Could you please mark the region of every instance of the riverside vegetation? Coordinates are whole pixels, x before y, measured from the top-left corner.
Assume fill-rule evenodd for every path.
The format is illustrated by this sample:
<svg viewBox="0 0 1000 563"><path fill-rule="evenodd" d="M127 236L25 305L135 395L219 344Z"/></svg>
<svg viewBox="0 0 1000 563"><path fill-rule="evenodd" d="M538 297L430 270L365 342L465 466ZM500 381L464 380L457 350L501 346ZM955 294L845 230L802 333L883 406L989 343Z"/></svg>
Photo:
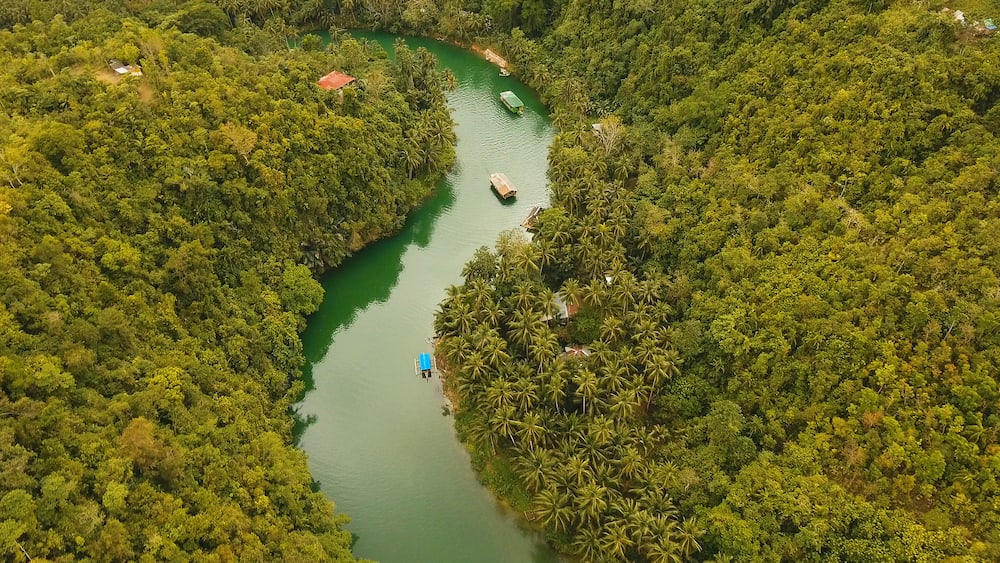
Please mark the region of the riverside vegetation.
<svg viewBox="0 0 1000 563"><path fill-rule="evenodd" d="M1000 559L997 476L1000 471L998 368L1000 345L997 182L1000 81L997 39L963 26L941 8L963 9L969 21L991 16L989 3L929 1L682 2L567 0L370 0L291 2L218 2L249 42L300 21L376 26L467 41L485 37L500 46L521 77L540 88L561 130L550 153L553 201L531 242L512 232L477 253L445 301L435 322L460 409L456 423L487 478L561 549L588 561L764 560L967 561ZM4 484L29 523L57 498L97 498L97 488L61 497L74 472L55 483ZM28 20L46 4L21 0L4 4L7 22ZM565 325L551 318L557 294L577 312ZM34 463L34 455L7 439L5 458ZM51 276L57 265L34 258L28 273ZM58 458L62 440L51 440L33 450ZM565 355L565 345L586 345L590 355ZM42 338L42 320L17 338ZM129 382L143 371L120 362ZM89 499L94 522L106 509ZM86 405L58 402L83 413Z"/></svg>
<svg viewBox="0 0 1000 563"><path fill-rule="evenodd" d="M426 196L454 158L452 122L445 105L446 80L428 53L398 46L400 56L390 64L381 48L344 39L326 48L314 41L290 51L280 34L250 24L233 29L225 13L210 4L175 6L66 3L3 3L0 13L0 461L0 558L7 560L193 561L352 560L351 539L329 501L314 488L302 453L293 447L290 406L302 392L300 332L324 295L313 274L336 265L366 243L399 229L407 212ZM317 88L316 80L334 68L357 76L360 84L339 94ZM142 65L142 76L118 76L108 66L109 58Z"/></svg>
<svg viewBox="0 0 1000 563"><path fill-rule="evenodd" d="M514 2L481 3L515 69L548 97L561 130L549 154L553 208L543 213L531 242L511 232L476 255L441 307L436 324L460 405L459 426L490 480L561 549L589 561L819 561L971 561L1000 559L998 403L1000 261L997 171L1000 167L998 41L956 21L942 3L835 2ZM554 320L556 296L577 311L565 325ZM950 5L985 18L990 5ZM563 353L566 345L586 345L590 355Z"/></svg>

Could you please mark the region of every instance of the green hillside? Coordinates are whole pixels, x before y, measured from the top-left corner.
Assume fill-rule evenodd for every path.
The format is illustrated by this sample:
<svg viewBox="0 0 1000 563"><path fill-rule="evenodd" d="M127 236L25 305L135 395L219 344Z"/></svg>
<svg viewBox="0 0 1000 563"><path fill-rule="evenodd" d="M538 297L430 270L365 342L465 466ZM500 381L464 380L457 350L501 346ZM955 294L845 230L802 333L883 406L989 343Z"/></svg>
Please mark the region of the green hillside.
<svg viewBox="0 0 1000 563"><path fill-rule="evenodd" d="M470 263L465 282L442 306L437 323L464 411L460 427L492 478L564 550L588 560L993 561L1000 557L997 505L998 448L998 228L999 39L974 26L993 5L967 7L965 27L940 5L832 3L613 3L569 1L543 5L543 24L531 19L528 2L520 3L484 4L495 24L522 25L500 41L520 74L538 85L553 105L562 130L550 153L554 207L544 213L531 244L512 234ZM566 324L551 319L556 295L578 310ZM586 345L589 355L563 353L569 345ZM502 453L503 463L485 464L492 450Z"/></svg>
<svg viewBox="0 0 1000 563"><path fill-rule="evenodd" d="M181 12L170 16L217 38L181 33L175 21L154 11L137 20L100 10L0 29L0 466L0 559L128 561L294 561L351 560L351 538L308 474L304 454L292 446L291 405L302 391L300 332L324 295L313 274L335 265L366 243L393 232L454 160L453 133L436 64L425 51L409 53L409 65L388 63L383 53L351 41L290 51L265 30L247 27L232 31L225 13L204 7L196 21ZM335 69L353 74L359 82L341 92L320 90L316 79ZM108 61L141 66L141 76L114 72Z"/></svg>

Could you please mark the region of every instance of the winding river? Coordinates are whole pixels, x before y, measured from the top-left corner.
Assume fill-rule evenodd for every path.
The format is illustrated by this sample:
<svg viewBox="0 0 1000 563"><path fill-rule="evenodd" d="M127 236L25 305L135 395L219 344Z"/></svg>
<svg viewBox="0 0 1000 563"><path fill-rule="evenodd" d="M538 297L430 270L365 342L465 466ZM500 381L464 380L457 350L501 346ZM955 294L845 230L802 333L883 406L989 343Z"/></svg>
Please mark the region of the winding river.
<svg viewBox="0 0 1000 563"><path fill-rule="evenodd" d="M465 450L455 435L452 418L441 411L445 403L438 377L427 380L414 376L414 359L428 350L435 307L444 297L446 286L461 282L461 268L480 245L492 246L501 230L517 227L533 206L547 204L546 178L547 151L554 132L546 111L533 92L512 77L500 77L497 68L470 52L433 40L407 39L410 47L428 47L458 78L458 89L449 96L458 137L456 166L397 236L372 245L323 278L327 298L311 319L304 337L309 390L298 407L298 416L305 421L298 443L309 455L310 470L322 489L352 521L346 528L357 536L355 556L391 563L492 563L548 562L558 560L539 534L521 526L516 515L504 510L478 481ZM489 188L488 175L495 171L505 172L519 189L516 201L501 202ZM502 90L513 90L528 106L523 116L513 116L497 100ZM390 47L394 36L386 34L359 34Z"/></svg>

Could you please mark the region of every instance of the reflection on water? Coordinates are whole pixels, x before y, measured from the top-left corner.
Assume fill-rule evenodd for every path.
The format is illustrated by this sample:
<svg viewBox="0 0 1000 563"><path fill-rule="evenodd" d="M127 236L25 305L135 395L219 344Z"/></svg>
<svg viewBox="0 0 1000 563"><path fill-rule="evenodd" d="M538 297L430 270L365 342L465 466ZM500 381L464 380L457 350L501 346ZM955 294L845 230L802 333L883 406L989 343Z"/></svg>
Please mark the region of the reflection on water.
<svg viewBox="0 0 1000 563"><path fill-rule="evenodd" d="M321 488L352 521L346 528L357 537L355 555L388 563L545 563L557 560L540 535L526 528L518 517L503 509L478 481L464 447L455 439L452 417L440 415L444 400L438 378L423 379L414 375L414 359L430 348L434 312L449 284L460 283L462 267L480 245L492 246L503 229L516 228L533 205L546 205L546 155L553 133L544 108L533 93L514 79L498 77L496 68L475 55L436 41L411 39L411 47L425 46L454 72L460 87L448 96L458 136L457 164L430 199L416 211L399 234L365 249L322 279L327 294L321 308L310 319L304 337L308 391L297 406L299 445L308 453L311 472ZM505 172L519 188L517 199L500 200L489 186L489 172ZM522 117L514 117L496 99L501 90L514 90L529 108ZM393 36L366 34L391 48Z"/></svg>
<svg viewBox="0 0 1000 563"><path fill-rule="evenodd" d="M358 314L373 303L385 302L398 282L403 266L401 258L408 247L414 244L425 248L429 243L438 217L455 203L454 186L447 180L441 182L428 200L412 213L400 233L392 237L375 242L361 251L362 257L353 256L325 276L323 280L326 294L319 308L310 318L309 329L302 336L307 364L304 369L308 389L312 389L312 365L325 357L335 331L350 326ZM363 283L336 283L340 280L363 280ZM323 322L311 322L321 318Z"/></svg>

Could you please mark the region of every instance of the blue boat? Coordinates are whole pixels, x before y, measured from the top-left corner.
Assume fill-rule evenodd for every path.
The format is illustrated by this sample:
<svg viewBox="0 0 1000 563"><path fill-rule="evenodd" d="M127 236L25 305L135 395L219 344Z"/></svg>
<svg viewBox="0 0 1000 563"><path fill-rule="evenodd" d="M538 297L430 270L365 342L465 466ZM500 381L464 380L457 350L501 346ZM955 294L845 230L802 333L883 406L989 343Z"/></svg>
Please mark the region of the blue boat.
<svg viewBox="0 0 1000 563"><path fill-rule="evenodd" d="M428 353L421 353L416 363L417 365L416 374L425 378L431 377L433 373L433 361L431 355Z"/></svg>

